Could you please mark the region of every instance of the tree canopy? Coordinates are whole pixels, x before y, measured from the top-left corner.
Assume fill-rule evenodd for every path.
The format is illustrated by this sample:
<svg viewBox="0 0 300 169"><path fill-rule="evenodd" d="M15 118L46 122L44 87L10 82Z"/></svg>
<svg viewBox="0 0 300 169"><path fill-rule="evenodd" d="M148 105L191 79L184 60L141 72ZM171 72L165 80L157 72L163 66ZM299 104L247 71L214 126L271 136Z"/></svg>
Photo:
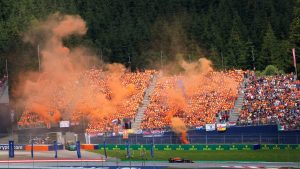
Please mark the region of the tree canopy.
<svg viewBox="0 0 300 169"><path fill-rule="evenodd" d="M184 59L192 61L204 56L212 60L216 69L228 69L232 68L264 70L267 65L271 64L286 72L293 71L291 48L296 48L296 54L300 53L300 0L211 0L207 1L193 0L74 0L0 0L0 65L1 75L5 70L5 60L8 58L9 70L12 75L16 75L18 71L29 70L38 70L38 64L36 47L22 42L23 34L34 24L44 19L49 15L56 12L64 14L78 14L87 22L88 32L86 36L69 38L65 43L70 46L79 44L88 46L106 62L119 62L129 66L128 58L132 68L152 68L158 65L177 59L179 53Z"/></svg>

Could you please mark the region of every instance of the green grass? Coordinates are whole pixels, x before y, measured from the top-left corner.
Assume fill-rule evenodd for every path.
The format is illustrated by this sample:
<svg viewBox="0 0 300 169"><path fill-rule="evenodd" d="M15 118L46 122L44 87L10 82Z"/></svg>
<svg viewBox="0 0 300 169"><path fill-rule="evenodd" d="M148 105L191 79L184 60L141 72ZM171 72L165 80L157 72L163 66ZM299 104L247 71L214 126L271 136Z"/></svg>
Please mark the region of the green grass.
<svg viewBox="0 0 300 169"><path fill-rule="evenodd" d="M163 161L167 161L171 157L180 157L197 161L254 161L277 162L300 162L300 150L265 150L245 151L239 150L241 151L228 151L230 150L224 151L183 151L185 150L180 151L176 150L176 151L170 150L172 151L155 151L153 160L150 155L149 149L146 153L146 160ZM126 150L107 150L107 155L110 157L114 157L118 158L122 160L128 160L126 157ZM136 161L142 160L141 151L137 150L131 150L131 160ZM91 152L95 152L100 154L104 154L104 150L94 150Z"/></svg>

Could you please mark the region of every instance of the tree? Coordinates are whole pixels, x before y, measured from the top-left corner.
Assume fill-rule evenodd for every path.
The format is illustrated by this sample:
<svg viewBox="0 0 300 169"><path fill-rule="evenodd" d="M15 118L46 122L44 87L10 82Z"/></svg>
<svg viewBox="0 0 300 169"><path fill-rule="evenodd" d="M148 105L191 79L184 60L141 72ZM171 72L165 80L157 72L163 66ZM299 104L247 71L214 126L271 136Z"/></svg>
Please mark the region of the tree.
<svg viewBox="0 0 300 169"><path fill-rule="evenodd" d="M294 11L294 19L292 21L290 28L290 36L289 38L291 43L297 46L298 49L300 46L300 0L297 0L295 4Z"/></svg>
<svg viewBox="0 0 300 169"><path fill-rule="evenodd" d="M268 65L262 73L262 74L266 76L277 75L279 72L278 68L276 66L272 65Z"/></svg>
<svg viewBox="0 0 300 169"><path fill-rule="evenodd" d="M234 19L232 28L231 33L229 38L228 49L229 57L228 62L232 64L230 65L236 67L234 68L239 68L246 69L248 66L247 58L248 58L248 50L246 42L242 39L242 36L240 28L243 27L239 16L237 14Z"/></svg>
<svg viewBox="0 0 300 169"><path fill-rule="evenodd" d="M275 36L270 23L268 24L268 28L263 38L262 48L260 54L258 58L258 69L263 69L264 66L275 62L278 57L278 42Z"/></svg>

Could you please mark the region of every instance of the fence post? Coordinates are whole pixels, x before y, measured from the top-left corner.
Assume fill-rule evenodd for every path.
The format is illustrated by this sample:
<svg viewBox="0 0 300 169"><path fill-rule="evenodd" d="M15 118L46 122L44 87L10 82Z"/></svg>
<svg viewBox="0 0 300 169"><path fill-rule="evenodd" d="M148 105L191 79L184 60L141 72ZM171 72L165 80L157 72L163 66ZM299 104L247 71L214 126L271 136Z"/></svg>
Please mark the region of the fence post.
<svg viewBox="0 0 300 169"><path fill-rule="evenodd" d="M259 135L259 143L260 145L262 141L261 140L261 132Z"/></svg>
<svg viewBox="0 0 300 169"><path fill-rule="evenodd" d="M154 138L152 134L152 142L154 145Z"/></svg>
<svg viewBox="0 0 300 169"><path fill-rule="evenodd" d="M136 140L136 144L138 144L137 141L137 133L135 136Z"/></svg>
<svg viewBox="0 0 300 169"><path fill-rule="evenodd" d="M224 135L223 145L224 144L226 143L226 135Z"/></svg>
<svg viewBox="0 0 300 169"><path fill-rule="evenodd" d="M244 138L242 133L241 138L242 144L244 144Z"/></svg>
<svg viewBox="0 0 300 169"><path fill-rule="evenodd" d="M208 142L207 143L208 139L207 141L208 137L207 139L207 133L206 136L206 146Z"/></svg>
<svg viewBox="0 0 300 169"><path fill-rule="evenodd" d="M172 143L172 136L170 134L170 141L169 139L171 145Z"/></svg>

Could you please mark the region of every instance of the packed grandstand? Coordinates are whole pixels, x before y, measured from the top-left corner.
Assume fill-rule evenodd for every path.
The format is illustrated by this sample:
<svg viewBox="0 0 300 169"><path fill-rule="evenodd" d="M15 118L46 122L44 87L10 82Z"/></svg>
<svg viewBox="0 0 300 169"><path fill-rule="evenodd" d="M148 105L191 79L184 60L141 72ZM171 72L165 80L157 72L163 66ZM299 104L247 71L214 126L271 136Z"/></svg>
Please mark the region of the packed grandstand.
<svg viewBox="0 0 300 169"><path fill-rule="evenodd" d="M123 130L119 124L122 119L131 119L134 123L137 111L144 98L145 91L149 86L152 79L157 78L154 90L150 97L150 102L145 112L141 124L141 129L147 130L152 129L164 129L170 127L170 122L167 117L169 113L174 107L168 104L168 94L166 94L169 89L175 89L183 95L187 105L181 109L177 109L173 116L181 118L188 128L192 128L203 127L207 124L224 123L232 123L235 125L259 125L272 123L277 124L286 130L300 129L300 86L299 81L294 80L293 74L262 77L255 76L253 72L247 71L232 70L221 72L214 71L210 72L204 76L197 77L200 83L198 85L194 85L194 89L190 91L186 87L190 79L182 75L164 75L160 72L153 70L145 70L147 71L128 72L124 72L120 78L121 85L132 92L119 102L117 104L117 109L114 114L108 115L110 116L89 118L86 132L90 134L100 134L108 131L117 133ZM93 92L97 92L104 93L108 100L110 99L112 92L108 84L113 75L101 69L92 69L83 73L84 81L88 83ZM25 110L18 122L19 128L26 128L49 127L49 123L46 119L35 112ZM69 86L64 86L58 89L57 93L53 93L53 97L51 105L55 110L66 111L67 103L64 99L64 90L72 90L73 84ZM242 106L239 110L239 117L236 122L230 122L229 120L239 93L242 93L244 98ZM78 125L83 118L82 112L72 112L70 118L70 125ZM234 81L236 83L228 82L228 80ZM233 86L226 88L229 85Z"/></svg>

